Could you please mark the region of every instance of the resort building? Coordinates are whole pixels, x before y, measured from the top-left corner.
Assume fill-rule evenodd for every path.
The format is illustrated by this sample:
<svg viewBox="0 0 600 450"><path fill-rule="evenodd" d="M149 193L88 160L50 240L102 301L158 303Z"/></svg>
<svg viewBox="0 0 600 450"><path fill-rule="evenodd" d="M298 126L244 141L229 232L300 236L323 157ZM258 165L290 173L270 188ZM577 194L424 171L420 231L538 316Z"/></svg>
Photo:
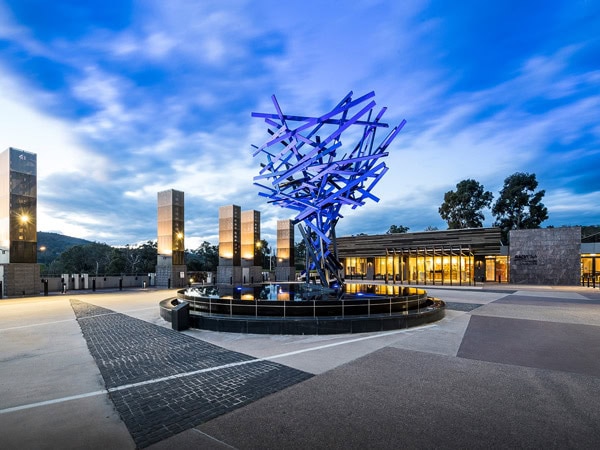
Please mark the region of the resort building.
<svg viewBox="0 0 600 450"><path fill-rule="evenodd" d="M600 232L586 237L582 239L581 248L581 273L582 283L586 285L600 286Z"/></svg>
<svg viewBox="0 0 600 450"><path fill-rule="evenodd" d="M363 235L347 237L337 237L338 257L343 264L346 279L373 279L386 280L390 283L468 285L476 281L504 281L508 280L507 251L501 244L501 233L499 228L478 228L471 229L376 235Z"/></svg>
<svg viewBox="0 0 600 450"><path fill-rule="evenodd" d="M545 285L578 285L587 276L594 282L600 281L600 257L596 256L600 247L599 243L582 243L580 226L510 231L510 246L502 246L500 228L479 228L378 235L363 235L337 238L338 256L344 267L345 279L384 280L389 283L416 284L468 285L478 282L489 282Z"/></svg>

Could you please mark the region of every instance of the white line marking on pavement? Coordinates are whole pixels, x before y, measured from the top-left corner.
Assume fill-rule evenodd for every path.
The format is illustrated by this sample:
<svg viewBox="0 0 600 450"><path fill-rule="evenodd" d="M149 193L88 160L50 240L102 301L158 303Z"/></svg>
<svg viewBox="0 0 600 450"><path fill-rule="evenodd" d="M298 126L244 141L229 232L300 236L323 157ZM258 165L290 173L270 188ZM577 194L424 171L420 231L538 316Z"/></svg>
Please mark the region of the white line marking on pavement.
<svg viewBox="0 0 600 450"><path fill-rule="evenodd" d="M82 394L65 397L60 398L56 399L33 403L30 404L12 407L0 410L0 414L9 413L42 406L50 405L64 402L74 400L106 394L108 392L105 390L101 390Z"/></svg>
<svg viewBox="0 0 600 450"><path fill-rule="evenodd" d="M217 442L222 445L232 449L236 449L236 447L231 446L231 445L224 442L199 430L196 428L192 428L192 431L200 434L211 439L212 440Z"/></svg>
<svg viewBox="0 0 600 450"><path fill-rule="evenodd" d="M76 319L72 318L74 319L67 319L49 322L36 323L32 324L25 325L13 327L3 328L0 329L0 332L26 328L41 326L54 324L68 322L75 321Z"/></svg>
<svg viewBox="0 0 600 450"><path fill-rule="evenodd" d="M75 318L67 319L55 321L48 322L34 323L26 325L4 328L0 328L0 332L20 329L41 326L49 325L67 322L72 322L78 320ZM121 312L116 311L109 313L99 314L80 318L80 320L97 317L116 314L123 314L128 315L128 313L142 311L156 308L156 305L151 307L141 308L137 309L129 310Z"/></svg>
<svg viewBox="0 0 600 450"><path fill-rule="evenodd" d="M123 390L177 379L215 371L228 368L288 357L308 352L321 350L342 345L394 335L414 331L419 331L438 326L434 324L421 327L390 331L385 333L378 334L327 344L265 357L232 363L222 365L168 376L140 382L128 384L102 390L50 400L12 407L0 410L0 414L8 413L74 400L101 395Z"/></svg>

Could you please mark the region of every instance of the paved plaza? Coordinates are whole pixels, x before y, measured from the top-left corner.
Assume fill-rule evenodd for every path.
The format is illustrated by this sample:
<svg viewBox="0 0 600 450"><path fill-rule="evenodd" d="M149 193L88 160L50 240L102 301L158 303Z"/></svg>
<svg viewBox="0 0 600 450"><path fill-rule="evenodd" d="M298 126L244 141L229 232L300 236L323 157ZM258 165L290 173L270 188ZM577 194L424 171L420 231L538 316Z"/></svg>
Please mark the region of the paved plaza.
<svg viewBox="0 0 600 450"><path fill-rule="evenodd" d="M446 318L436 323L411 329L352 335L300 336L241 335L194 330L178 333L159 317L158 302L175 294L166 290L144 290L102 293L73 293L43 297L0 300L0 448L5 449L177 449L436 448L600 448L600 289L487 285L474 287L425 287L430 294L447 302Z"/></svg>

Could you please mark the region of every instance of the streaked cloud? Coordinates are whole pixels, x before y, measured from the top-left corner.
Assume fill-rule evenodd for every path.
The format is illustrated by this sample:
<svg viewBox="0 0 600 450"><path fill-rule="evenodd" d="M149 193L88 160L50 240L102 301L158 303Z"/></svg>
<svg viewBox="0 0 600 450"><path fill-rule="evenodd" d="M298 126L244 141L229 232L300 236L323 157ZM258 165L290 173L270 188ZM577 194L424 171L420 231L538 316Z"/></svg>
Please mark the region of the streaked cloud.
<svg viewBox="0 0 600 450"><path fill-rule="evenodd" d="M261 144L267 137L263 123L250 117L250 111L273 111L270 96L276 94L286 114L323 114L351 89L358 95L375 90L377 105L389 107L385 117L391 125L406 117L408 123L390 149L389 172L374 192L382 201L345 212L338 231L342 234L385 232L390 224L403 224L415 232L429 226L446 228L437 211L445 193L463 179L474 178L496 194L507 176L517 171L536 173L551 218L544 225L599 224L600 106L600 41L595 37L600 26L600 7L592 2L531 2L512 9L501 3L473 7L435 2L358 1L346 6L312 0L289 4L272 1L136 1L107 5L92 1L76 5L58 0L51 10L0 0L0 149L12 146L39 153L39 228L120 245L156 238L156 192L173 187L185 191L187 246L217 240L218 206L233 203L263 212L263 235L274 242L276 219L291 217L289 212L263 203L251 181L258 168L251 156L251 144ZM488 211L485 224L493 222Z"/></svg>

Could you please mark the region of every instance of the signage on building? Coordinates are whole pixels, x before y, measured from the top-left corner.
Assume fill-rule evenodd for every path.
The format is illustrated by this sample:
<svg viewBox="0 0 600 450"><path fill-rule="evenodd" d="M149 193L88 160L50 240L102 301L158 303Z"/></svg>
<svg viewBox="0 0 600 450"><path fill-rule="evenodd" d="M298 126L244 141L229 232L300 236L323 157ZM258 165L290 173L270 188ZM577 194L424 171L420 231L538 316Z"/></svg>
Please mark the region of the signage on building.
<svg viewBox="0 0 600 450"><path fill-rule="evenodd" d="M518 265L537 265L537 255L533 254L522 254L518 255L514 255L514 263Z"/></svg>

